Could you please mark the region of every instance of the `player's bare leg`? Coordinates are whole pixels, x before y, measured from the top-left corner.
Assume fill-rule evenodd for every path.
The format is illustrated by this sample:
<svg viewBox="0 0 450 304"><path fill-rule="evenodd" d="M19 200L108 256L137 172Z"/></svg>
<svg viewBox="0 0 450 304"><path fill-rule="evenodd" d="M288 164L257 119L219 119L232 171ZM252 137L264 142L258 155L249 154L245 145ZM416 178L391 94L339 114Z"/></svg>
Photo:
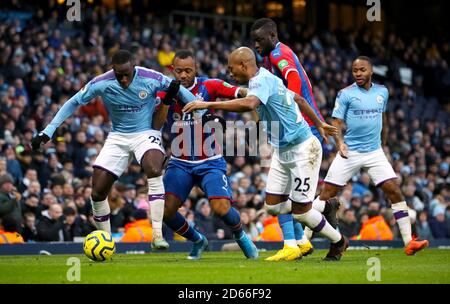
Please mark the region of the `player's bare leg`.
<svg viewBox="0 0 450 304"><path fill-rule="evenodd" d="M337 195L343 187L332 184L325 182L324 188L320 194L313 202L313 208L317 210L323 214L332 227L336 229L337 223L336 213L340 206L340 203L337 197ZM308 239L311 239L313 232L309 227L305 227L305 234Z"/></svg>
<svg viewBox="0 0 450 304"><path fill-rule="evenodd" d="M159 150L153 149L147 151L142 158L141 165L147 177L148 183L148 191L150 207L152 226L153 231L152 246L153 249L166 249L170 246L163 238L162 229L162 224L163 222L165 194L162 176L162 170L165 158L165 155Z"/></svg>
<svg viewBox="0 0 450 304"><path fill-rule="evenodd" d="M412 239L411 227L411 223L408 212L408 208L400 189L395 180L391 179L382 183L380 187L383 191L392 204L391 208L393 209L395 219L396 219L403 241L405 245L405 253L408 255L412 255L428 246L428 241L426 240L419 241Z"/></svg>
<svg viewBox="0 0 450 304"><path fill-rule="evenodd" d="M304 224L315 232L321 234L330 240L331 243L329 251L324 259L326 260L333 261L340 260L343 252L347 249L348 245L348 240L328 223L324 216L318 211L312 208L312 203L300 203L292 202L292 212L295 219Z"/></svg>
<svg viewBox="0 0 450 304"><path fill-rule="evenodd" d="M196 260L201 258L202 252L208 247L208 242L205 236L204 236L194 228L190 226L186 220L177 210L183 203L175 195L171 194L167 194L165 197L164 216L164 222L175 232L189 240L193 242L193 247L190 253L187 258L192 260Z"/></svg>
<svg viewBox="0 0 450 304"><path fill-rule="evenodd" d="M117 178L114 174L101 167L94 167L92 181L92 192L91 197L92 203L93 215L96 227L100 230L106 231L111 233L110 218L110 208L108 200L108 195L113 185Z"/></svg>
<svg viewBox="0 0 450 304"><path fill-rule="evenodd" d="M269 214L275 215L291 213L291 203L288 198L288 195L278 195L266 193L266 202L265 207ZM284 244L283 248L274 255L265 259L268 261L289 261L297 259L301 257L301 250L297 245L294 239L294 244Z"/></svg>
<svg viewBox="0 0 450 304"><path fill-rule="evenodd" d="M228 198L215 198L210 200L210 205L213 212L218 216L230 227L232 231L236 241L244 253L247 258L254 259L258 257L258 251L255 245L243 230L242 226L239 212L231 206L230 202Z"/></svg>

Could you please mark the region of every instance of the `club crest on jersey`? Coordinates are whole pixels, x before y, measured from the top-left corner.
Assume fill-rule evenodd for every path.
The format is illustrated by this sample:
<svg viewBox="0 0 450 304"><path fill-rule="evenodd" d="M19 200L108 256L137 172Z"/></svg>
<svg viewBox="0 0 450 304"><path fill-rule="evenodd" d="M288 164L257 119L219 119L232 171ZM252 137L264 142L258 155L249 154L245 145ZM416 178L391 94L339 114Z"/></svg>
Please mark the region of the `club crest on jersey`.
<svg viewBox="0 0 450 304"><path fill-rule="evenodd" d="M139 92L139 97L140 99L144 99L147 98L148 94L146 91L143 90Z"/></svg>
<svg viewBox="0 0 450 304"><path fill-rule="evenodd" d="M382 104L384 100L384 99L382 95L379 95L376 97L376 101L380 104Z"/></svg>

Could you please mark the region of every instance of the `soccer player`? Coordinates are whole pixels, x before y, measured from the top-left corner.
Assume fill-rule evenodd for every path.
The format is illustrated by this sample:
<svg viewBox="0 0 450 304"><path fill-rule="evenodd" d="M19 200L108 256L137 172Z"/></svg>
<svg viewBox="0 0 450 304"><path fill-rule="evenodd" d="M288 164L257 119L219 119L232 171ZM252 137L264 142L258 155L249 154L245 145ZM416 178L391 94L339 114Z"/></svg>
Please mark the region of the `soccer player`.
<svg viewBox="0 0 450 304"><path fill-rule="evenodd" d="M332 163L325 179L325 186L319 197L314 201L315 208L321 212L324 207L324 201L336 196L346 184L350 178L362 169L366 169L370 177L376 186L380 187L392 204L392 208L400 230L405 247L405 254L411 255L428 246L428 240L418 241L412 239L411 226L407 205L399 187L395 181L396 175L385 155L381 145L386 145L388 129L386 116L385 112L389 94L385 86L372 83L372 63L370 58L361 55L352 63L352 72L355 82L338 93L332 115L334 119L332 124L338 128L338 133L335 137L337 146L339 151ZM345 124L346 132L343 141L341 134Z"/></svg>
<svg viewBox="0 0 450 304"><path fill-rule="evenodd" d="M164 185L166 190L164 221L171 229L194 243L188 259L199 259L208 242L204 236L188 224L186 220L177 210L184 202L195 184L199 185L207 195L212 209L231 229L237 242L247 258L258 258L258 252L256 247L243 230L239 213L230 203L232 196L230 186L226 172L226 162L220 152L212 147L206 151L203 150L206 140L214 133L204 134L202 128L205 119L215 119L219 117L204 115L203 119L194 118L192 114L182 112L182 106L177 102L168 106L163 104L161 111L166 115L158 113L161 119L154 119L153 124L154 129L160 129L163 125L168 112L170 126L175 127L176 131L172 135L183 138L183 147L174 151L176 147L172 147L172 155L164 176ZM194 56L189 50L180 50L175 55L173 62L173 73L176 79L199 99L206 100L215 100L219 97L227 99L246 96L246 89L232 86L221 80L202 77L196 77L196 64ZM190 145L190 149L185 148Z"/></svg>
<svg viewBox="0 0 450 304"><path fill-rule="evenodd" d="M317 186L322 155L322 148L318 139L314 136L299 110L303 112L312 120L320 134L324 137L335 134L337 129L321 121L303 98L286 88L281 79L272 74L264 68L257 68L255 55L252 50L246 47L241 47L232 52L228 61L228 66L231 76L240 84L248 84L249 87L246 98L236 99L224 102L206 102L196 101L185 106L182 111L188 112L204 109L220 109L228 111L243 112L256 110L261 120L265 122L270 144L274 147L271 165L267 180L266 199L266 208L273 214L292 213L295 219L328 238L332 242L325 260L339 260L348 245L348 240L333 228L319 211L312 208L312 204Z"/></svg>
<svg viewBox="0 0 450 304"><path fill-rule="evenodd" d="M153 130L151 120L157 101L156 92L170 89L172 80L158 72L134 65L131 53L125 50L120 50L112 57L112 70L105 73L93 79L63 105L49 124L32 141L33 149L37 149L51 139L55 131L68 117L74 113L78 106L86 104L97 96L101 96L110 116L112 123L112 129L107 138L104 146L95 161L93 168L93 187L91 195L94 219L98 229L110 232L110 209L107 198L113 184L128 166L132 153L136 157L148 178L148 190L153 231L152 249L168 249L168 244L164 239L162 233L162 224L164 209L164 197L165 193L162 176L162 168L165 158L165 152L161 144L161 131ZM171 94L178 93L183 102L193 101L195 97L186 89L180 87L179 92L170 92Z"/></svg>
<svg viewBox="0 0 450 304"><path fill-rule="evenodd" d="M255 50L264 58L264 67L280 78L287 87L287 88L303 97L308 103L320 120L324 121L316 104L309 79L298 58L294 52L286 45L279 41L277 33L277 27L275 22L268 18L262 18L255 21L251 28L251 36L255 44ZM291 214L282 214L278 216L284 239L284 246L282 250L278 251L276 255L272 256L266 259L271 261L290 260L312 253L313 247L304 234L301 226L298 222L294 221ZM329 208L324 213L327 219L333 227L336 227L336 211L339 206L339 201L332 197L326 206ZM313 134L322 142L323 140L313 123L308 116L302 113L304 118L310 127Z"/></svg>

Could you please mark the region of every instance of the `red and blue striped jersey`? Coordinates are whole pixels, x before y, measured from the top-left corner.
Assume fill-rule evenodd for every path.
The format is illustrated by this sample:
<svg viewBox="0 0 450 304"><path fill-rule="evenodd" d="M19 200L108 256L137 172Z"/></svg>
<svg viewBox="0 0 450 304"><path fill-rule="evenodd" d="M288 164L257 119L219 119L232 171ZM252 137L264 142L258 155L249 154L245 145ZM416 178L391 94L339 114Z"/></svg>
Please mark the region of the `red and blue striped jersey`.
<svg viewBox="0 0 450 304"><path fill-rule="evenodd" d="M220 157L222 153L220 149L220 145L216 146L213 139L212 143L210 138L205 145L205 141L211 136L214 136L213 132L207 132L207 130L203 130L201 117L196 119L191 113L186 114L182 112L183 104L177 101L170 106L167 120L169 128L174 131L169 133L172 145L172 158L190 162L200 162L208 159ZM216 79L210 79L206 77L196 77L193 86L187 89L197 98L206 101L214 101L218 98L232 99L237 97L239 87L233 86L222 80Z"/></svg>
<svg viewBox="0 0 450 304"><path fill-rule="evenodd" d="M288 87L287 77L290 72L295 72L299 74L301 82L300 95L307 101L318 117L322 120L324 120L315 101L311 84L309 79L296 54L286 45L280 42L279 41L268 57L264 57L264 67L283 80L284 85ZM302 113L309 126L313 126L314 125L308 116Z"/></svg>

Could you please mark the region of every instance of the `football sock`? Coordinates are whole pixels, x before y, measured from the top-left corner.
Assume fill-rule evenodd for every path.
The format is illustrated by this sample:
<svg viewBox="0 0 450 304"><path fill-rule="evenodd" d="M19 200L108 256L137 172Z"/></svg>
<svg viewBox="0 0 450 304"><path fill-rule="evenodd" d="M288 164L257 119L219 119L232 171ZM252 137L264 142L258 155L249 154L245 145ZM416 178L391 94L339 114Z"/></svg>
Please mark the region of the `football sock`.
<svg viewBox="0 0 450 304"><path fill-rule="evenodd" d="M298 245L302 245L306 244L308 240L305 235L304 232L302 225L297 221L293 220L294 230L296 242Z"/></svg>
<svg viewBox="0 0 450 304"><path fill-rule="evenodd" d="M317 196L315 200L313 202L313 208L322 213L323 213L325 208L326 202L325 200L320 200L319 197L321 196Z"/></svg>
<svg viewBox="0 0 450 304"><path fill-rule="evenodd" d="M154 236L158 238L162 238L162 226L164 211L164 206L165 194L162 175L158 177L148 179L148 195L150 206L151 218L153 233Z"/></svg>
<svg viewBox="0 0 450 304"><path fill-rule="evenodd" d="M105 231L109 233L111 233L110 217L110 209L107 197L105 200L99 201L93 201L91 196L93 215L93 216L97 229Z"/></svg>
<svg viewBox="0 0 450 304"><path fill-rule="evenodd" d="M240 237L243 230L242 226L239 212L234 208L230 207L229 211L224 215L220 217L225 223L227 225L230 227L236 239Z"/></svg>
<svg viewBox="0 0 450 304"><path fill-rule="evenodd" d="M193 242L196 243L201 240L201 234L196 230L192 227L189 224L183 216L178 212L177 211L174 217L170 219L165 221L165 224L175 232L180 235Z"/></svg>
<svg viewBox="0 0 450 304"><path fill-rule="evenodd" d="M328 223L323 215L318 211L312 208L304 214L293 214L293 217L298 221L304 224L309 227L315 232L319 233L326 237L333 243L337 243L341 238L341 234L336 230Z"/></svg>
<svg viewBox="0 0 450 304"><path fill-rule="evenodd" d="M293 218L291 214L279 214L278 217L279 224L282 231L285 246L286 245L292 247L296 247L296 241L295 235Z"/></svg>
<svg viewBox="0 0 450 304"><path fill-rule="evenodd" d="M409 244L409 243L412 239L412 234L411 223L408 212L408 208L406 203L407 202L403 201L398 203L392 204L392 209L400 231L405 246Z"/></svg>

